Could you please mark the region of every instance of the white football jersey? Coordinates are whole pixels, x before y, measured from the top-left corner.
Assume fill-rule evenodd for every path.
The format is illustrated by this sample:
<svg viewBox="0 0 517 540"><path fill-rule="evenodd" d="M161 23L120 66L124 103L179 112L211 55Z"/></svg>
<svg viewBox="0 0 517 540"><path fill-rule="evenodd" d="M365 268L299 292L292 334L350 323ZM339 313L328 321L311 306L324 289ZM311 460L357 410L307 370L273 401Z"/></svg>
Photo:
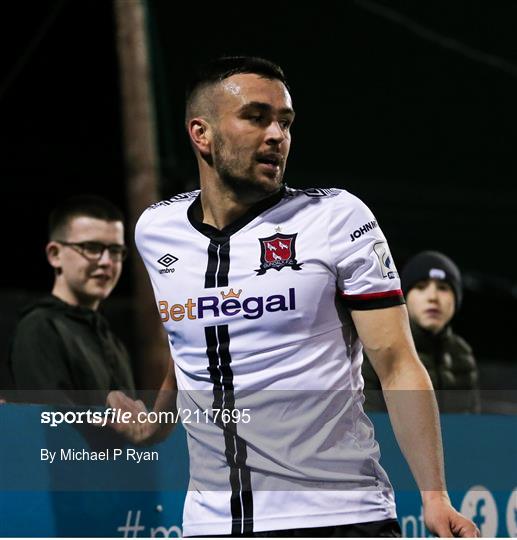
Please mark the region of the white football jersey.
<svg viewBox="0 0 517 540"><path fill-rule="evenodd" d="M190 457L190 483L184 510L184 535L236 534L257 531L340 525L395 518L394 492L378 461L380 455L371 423L363 411L362 347L348 311L390 307L404 303L396 270L383 234L370 210L359 199L342 189L283 189L222 230L197 221L193 209L200 204L198 190L153 205L143 213L136 227L136 243L149 273L160 314L169 339L179 390L178 404L187 433Z"/></svg>

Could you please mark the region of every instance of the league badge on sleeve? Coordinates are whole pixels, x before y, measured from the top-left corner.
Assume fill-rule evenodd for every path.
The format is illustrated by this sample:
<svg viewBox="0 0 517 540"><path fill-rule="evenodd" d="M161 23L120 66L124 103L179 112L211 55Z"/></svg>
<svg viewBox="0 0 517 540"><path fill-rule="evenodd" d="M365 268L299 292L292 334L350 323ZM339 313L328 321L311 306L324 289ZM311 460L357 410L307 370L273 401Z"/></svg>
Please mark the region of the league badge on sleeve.
<svg viewBox="0 0 517 540"><path fill-rule="evenodd" d="M383 278L395 279L398 275L393 260L386 242L382 241L374 244L373 248L376 255L379 261L381 273Z"/></svg>
<svg viewBox="0 0 517 540"><path fill-rule="evenodd" d="M259 241L261 249L261 261L260 268L255 270L259 276L265 274L267 270L273 268L279 271L285 267L291 267L292 270L300 270L303 263L299 264L296 260L295 244L297 233L290 235L277 233L272 236L265 238L260 238Z"/></svg>

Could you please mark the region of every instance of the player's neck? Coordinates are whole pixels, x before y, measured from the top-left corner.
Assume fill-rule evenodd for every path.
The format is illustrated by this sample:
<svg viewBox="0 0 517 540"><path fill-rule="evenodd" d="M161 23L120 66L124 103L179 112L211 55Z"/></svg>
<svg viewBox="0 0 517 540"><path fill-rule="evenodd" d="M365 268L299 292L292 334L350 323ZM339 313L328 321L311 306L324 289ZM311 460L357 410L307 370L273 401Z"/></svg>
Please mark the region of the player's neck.
<svg viewBox="0 0 517 540"><path fill-rule="evenodd" d="M201 195L201 210L202 214L199 219L203 222L221 230L244 215L248 210L250 206L228 198L215 199L208 196L202 190Z"/></svg>
<svg viewBox="0 0 517 540"><path fill-rule="evenodd" d="M228 189L225 189L215 182L202 183L201 184L201 215L197 216L199 220L220 230L223 229L244 215L256 204L270 195L267 194L252 196L251 194L243 201L243 197Z"/></svg>

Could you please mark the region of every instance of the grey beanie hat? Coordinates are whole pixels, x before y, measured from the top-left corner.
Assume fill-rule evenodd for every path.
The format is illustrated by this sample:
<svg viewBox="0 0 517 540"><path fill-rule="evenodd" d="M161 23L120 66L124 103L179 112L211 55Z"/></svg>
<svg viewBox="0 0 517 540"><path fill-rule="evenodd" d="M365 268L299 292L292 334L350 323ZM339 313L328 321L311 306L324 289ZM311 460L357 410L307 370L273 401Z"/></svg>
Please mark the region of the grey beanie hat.
<svg viewBox="0 0 517 540"><path fill-rule="evenodd" d="M455 263L447 256L437 251L424 251L411 258L404 267L401 276L401 283L405 296L409 291L417 282L432 279L442 280L448 283L453 289L455 296L456 311L460 308L463 296L461 275L459 270Z"/></svg>

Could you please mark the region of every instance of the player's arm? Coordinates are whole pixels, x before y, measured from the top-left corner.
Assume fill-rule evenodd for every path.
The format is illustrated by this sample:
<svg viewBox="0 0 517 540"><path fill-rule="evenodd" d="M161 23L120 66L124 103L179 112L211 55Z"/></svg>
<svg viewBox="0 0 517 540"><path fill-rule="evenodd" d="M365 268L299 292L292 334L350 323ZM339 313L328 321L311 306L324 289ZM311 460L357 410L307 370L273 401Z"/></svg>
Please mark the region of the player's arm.
<svg viewBox="0 0 517 540"><path fill-rule="evenodd" d="M139 445L147 445L165 440L176 424L169 420L173 418L177 419L176 406L177 384L174 369L174 363L171 357L168 370L157 396L153 409L154 412L171 412L166 421L158 422L148 422L147 417L147 408L141 400L134 400L120 391L113 391L108 394L106 406L132 413L129 423L114 423L110 424L113 429L121 434L134 444Z"/></svg>
<svg viewBox="0 0 517 540"><path fill-rule="evenodd" d="M405 306L398 306L383 309L359 310L352 311L352 317L365 350L380 380L391 422L399 445L408 463L422 495L426 526L434 533L441 537L460 536L478 536L479 532L473 523L454 510L447 494L444 473L443 454L438 410L431 381L415 350L411 335Z"/></svg>

